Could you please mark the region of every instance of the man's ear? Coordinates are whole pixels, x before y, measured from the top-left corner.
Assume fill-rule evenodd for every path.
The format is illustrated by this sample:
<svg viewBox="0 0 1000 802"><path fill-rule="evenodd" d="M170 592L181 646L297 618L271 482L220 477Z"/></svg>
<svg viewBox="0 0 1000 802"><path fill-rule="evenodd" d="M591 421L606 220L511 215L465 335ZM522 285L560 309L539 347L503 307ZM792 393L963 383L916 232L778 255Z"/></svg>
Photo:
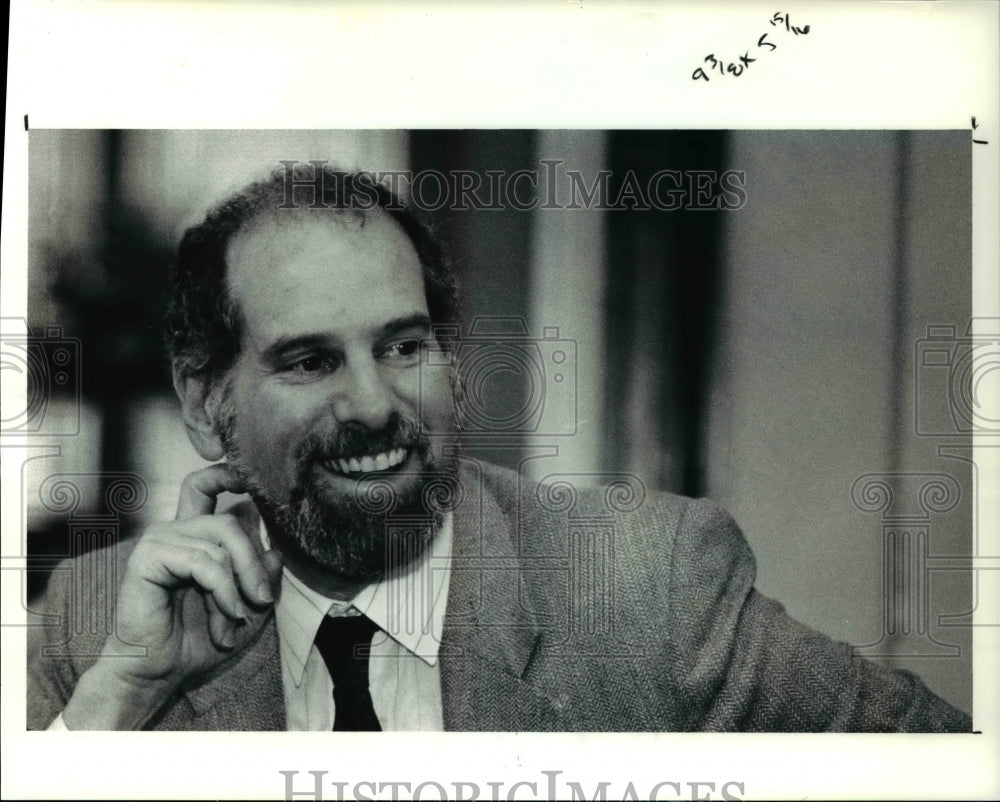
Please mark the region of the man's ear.
<svg viewBox="0 0 1000 802"><path fill-rule="evenodd" d="M190 440L195 449L203 459L214 462L220 460L225 453L210 406L211 387L203 376L195 376L184 372L173 366L173 385L181 404L182 416Z"/></svg>

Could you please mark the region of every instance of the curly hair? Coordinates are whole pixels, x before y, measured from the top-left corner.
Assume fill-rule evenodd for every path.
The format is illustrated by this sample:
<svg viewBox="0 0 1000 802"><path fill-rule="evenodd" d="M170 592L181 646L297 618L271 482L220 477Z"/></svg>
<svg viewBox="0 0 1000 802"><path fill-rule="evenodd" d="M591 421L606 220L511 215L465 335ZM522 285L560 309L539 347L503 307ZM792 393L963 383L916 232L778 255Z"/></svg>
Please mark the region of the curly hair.
<svg viewBox="0 0 1000 802"><path fill-rule="evenodd" d="M284 162L265 179L252 183L214 208L201 223L188 229L182 237L171 272L171 296L164 322L167 351L175 368L184 376L197 376L211 384L230 369L240 351L242 319L227 283L226 251L232 238L249 223L266 214L285 209L302 209L311 214L353 214L361 217L380 208L399 224L413 245L422 266L424 287L430 318L434 324L458 324L457 286L442 243L391 190L374 180L369 174L338 171L319 161L307 163Z"/></svg>

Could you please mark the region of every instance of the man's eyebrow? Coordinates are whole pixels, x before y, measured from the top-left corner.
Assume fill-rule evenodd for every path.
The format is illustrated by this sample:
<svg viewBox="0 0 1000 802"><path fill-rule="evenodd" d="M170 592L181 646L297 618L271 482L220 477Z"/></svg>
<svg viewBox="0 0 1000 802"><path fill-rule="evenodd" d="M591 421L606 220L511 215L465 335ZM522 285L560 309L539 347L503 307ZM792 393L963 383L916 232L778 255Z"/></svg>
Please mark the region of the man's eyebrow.
<svg viewBox="0 0 1000 802"><path fill-rule="evenodd" d="M431 329L431 319L425 314L421 313L417 313L390 321L381 327L378 332L376 339L385 339L393 336L403 331L414 329L418 329L429 334Z"/></svg>
<svg viewBox="0 0 1000 802"><path fill-rule="evenodd" d="M310 333L298 335L285 335L280 337L261 352L261 360L267 363L277 363L290 352L336 348L338 344L337 339L326 333ZM425 313L416 313L387 322L376 331L375 337L376 341L383 341L403 331L416 329L429 334L431 327L431 319Z"/></svg>
<svg viewBox="0 0 1000 802"><path fill-rule="evenodd" d="M262 361L270 363L278 363L282 357L293 351L325 348L329 348L333 343L329 335L315 333L316 334L293 335L286 335L281 337L262 351L261 356Z"/></svg>

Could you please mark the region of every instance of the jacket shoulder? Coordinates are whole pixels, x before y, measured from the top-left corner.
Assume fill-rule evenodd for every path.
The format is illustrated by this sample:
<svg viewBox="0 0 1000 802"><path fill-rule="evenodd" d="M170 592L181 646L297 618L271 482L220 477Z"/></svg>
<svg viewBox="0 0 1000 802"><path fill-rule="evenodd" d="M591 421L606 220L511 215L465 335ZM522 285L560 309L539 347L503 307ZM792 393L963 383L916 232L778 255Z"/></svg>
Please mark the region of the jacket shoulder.
<svg viewBox="0 0 1000 802"><path fill-rule="evenodd" d="M736 550L748 556L749 552L742 534L731 517L721 505L706 498L692 498L648 488L637 476L620 473L588 474L551 474L534 480L517 471L485 463L478 463L482 486L509 518L534 521L544 530L565 530L570 525L610 523L618 533L627 533L627 543L667 556L671 555L676 541L684 541L691 548L705 545L706 541Z"/></svg>
<svg viewBox="0 0 1000 802"><path fill-rule="evenodd" d="M66 704L81 674L95 662L115 624L114 613L118 587L128 558L134 546L134 538L123 538L113 544L64 560L55 567L41 596L28 606L30 619L27 634L27 725L29 729L45 729Z"/></svg>

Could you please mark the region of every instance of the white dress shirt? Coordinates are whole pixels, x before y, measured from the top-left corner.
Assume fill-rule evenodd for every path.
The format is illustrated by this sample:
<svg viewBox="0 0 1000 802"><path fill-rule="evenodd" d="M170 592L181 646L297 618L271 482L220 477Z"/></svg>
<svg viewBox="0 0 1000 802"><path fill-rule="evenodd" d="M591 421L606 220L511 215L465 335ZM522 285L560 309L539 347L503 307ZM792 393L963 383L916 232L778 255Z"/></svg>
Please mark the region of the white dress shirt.
<svg viewBox="0 0 1000 802"><path fill-rule="evenodd" d="M283 573L280 597L275 606L288 731L332 731L335 713L332 681L322 657L313 642L323 617L364 614L382 630L374 636L369 663L369 686L375 712L383 731L443 731L443 720L438 653L447 599L452 541L452 515L446 515L431 546L418 563L406 571L364 588L350 603L330 599L309 588L286 568ZM266 546L270 545L262 523L262 538Z"/></svg>

